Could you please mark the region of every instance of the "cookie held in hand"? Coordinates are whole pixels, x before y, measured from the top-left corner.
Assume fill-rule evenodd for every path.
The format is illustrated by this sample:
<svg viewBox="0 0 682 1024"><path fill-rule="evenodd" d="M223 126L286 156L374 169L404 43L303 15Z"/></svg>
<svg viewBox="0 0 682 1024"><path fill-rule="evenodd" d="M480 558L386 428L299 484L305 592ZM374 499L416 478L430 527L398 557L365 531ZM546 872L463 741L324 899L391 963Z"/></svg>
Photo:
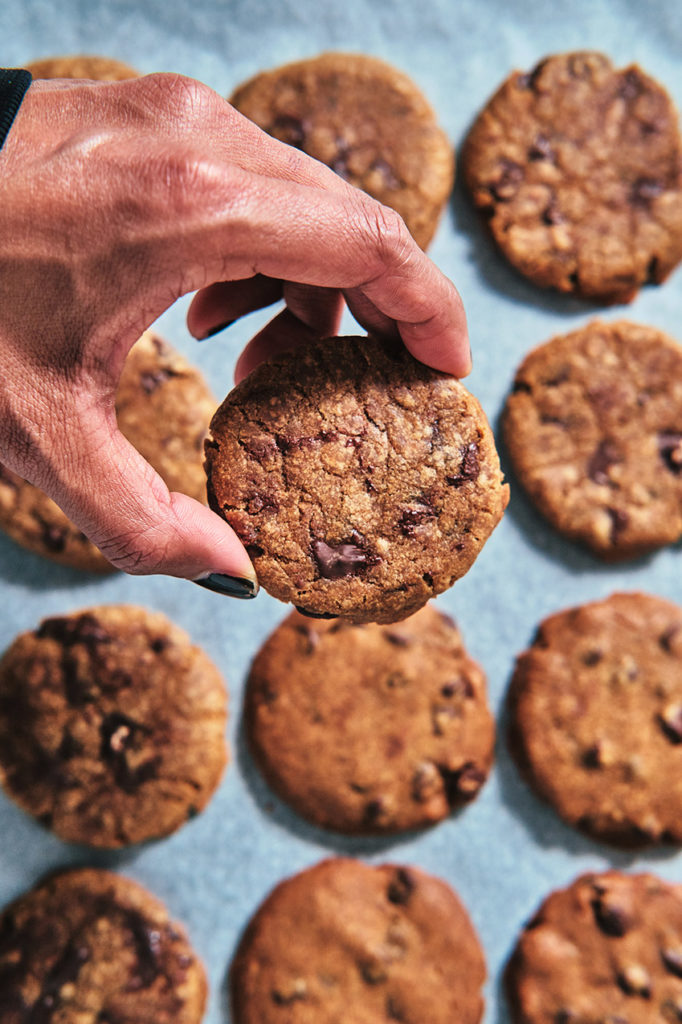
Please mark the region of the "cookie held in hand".
<svg viewBox="0 0 682 1024"><path fill-rule="evenodd" d="M478 402L459 381L417 362L402 345L372 338L337 338L311 345L259 366L228 395L211 422L212 439L206 442L209 505L233 527L249 551L262 586L272 595L312 615L341 616L355 622L390 622L407 617L466 573L502 515L508 501L491 430Z"/></svg>

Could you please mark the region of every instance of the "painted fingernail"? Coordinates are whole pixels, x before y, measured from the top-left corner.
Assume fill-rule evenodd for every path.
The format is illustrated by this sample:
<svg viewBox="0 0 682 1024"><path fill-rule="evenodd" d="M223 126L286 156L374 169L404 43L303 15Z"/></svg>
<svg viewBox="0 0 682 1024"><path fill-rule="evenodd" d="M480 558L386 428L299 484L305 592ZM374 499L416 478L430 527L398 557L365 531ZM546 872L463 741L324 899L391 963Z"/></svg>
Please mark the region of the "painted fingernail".
<svg viewBox="0 0 682 1024"><path fill-rule="evenodd" d="M203 337L196 340L202 341L206 340L210 338L224 330L236 322L235 319L231 319L214 327L207 332Z"/></svg>
<svg viewBox="0 0 682 1024"><path fill-rule="evenodd" d="M243 600L253 599L257 596L259 589L258 583L246 578L229 576L225 574L212 573L192 581L200 586L213 592Z"/></svg>

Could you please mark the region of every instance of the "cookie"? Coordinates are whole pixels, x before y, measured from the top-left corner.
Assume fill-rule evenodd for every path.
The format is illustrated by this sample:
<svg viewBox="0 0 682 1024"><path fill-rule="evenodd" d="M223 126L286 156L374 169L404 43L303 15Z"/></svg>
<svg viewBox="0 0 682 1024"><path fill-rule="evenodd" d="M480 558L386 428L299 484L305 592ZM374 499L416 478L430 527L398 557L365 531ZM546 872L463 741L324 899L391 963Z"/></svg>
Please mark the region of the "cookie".
<svg viewBox="0 0 682 1024"><path fill-rule="evenodd" d="M391 1022L427 1022L431 1024L478 1024L484 1005L480 990L485 978L485 964L479 941L466 912L453 891L443 881L414 868L385 865L372 867L351 859L339 858L325 861L279 884L258 910L244 934L231 969L231 984L234 1024L337 1024L340 1020L376 1024Z"/></svg>
<svg viewBox="0 0 682 1024"><path fill-rule="evenodd" d="M348 833L386 833L433 824L476 796L489 772L493 759L494 723L487 704L485 678L480 666L468 656L455 623L430 604L397 626L353 625L342 620L316 621L292 612L268 639L255 658L248 681L245 699L245 721L252 751L267 780L286 802L315 824Z"/></svg>
<svg viewBox="0 0 682 1024"><path fill-rule="evenodd" d="M500 87L473 124L462 151L461 174L474 202L488 222L493 238L508 261L535 284L606 303L631 301L643 283L662 283L682 257L682 154L677 111L665 89L635 65L618 70L607 57L590 51L549 56L528 73L514 72Z"/></svg>
<svg viewBox="0 0 682 1024"><path fill-rule="evenodd" d="M138 77L139 73L127 64L118 60L106 57L90 55L76 55L45 58L24 65L26 69L30 71L34 79L52 79L56 78L75 79L84 79L102 81L116 81Z"/></svg>
<svg viewBox="0 0 682 1024"><path fill-rule="evenodd" d="M522 932L506 974L513 1024L663 1024L682 1020L682 886L667 883L651 874L629 875L613 870L598 874L584 874L567 888L550 894Z"/></svg>
<svg viewBox="0 0 682 1024"><path fill-rule="evenodd" d="M208 657L162 614L127 605L98 607L66 616L45 619L36 630L17 636L0 661L0 780L9 796L64 840L113 849L171 833L205 806L220 780L226 761L225 725L227 696L220 674Z"/></svg>
<svg viewBox="0 0 682 1024"><path fill-rule="evenodd" d="M624 321L609 323L595 321L576 331L553 339L532 351L519 366L503 417L504 437L517 477L542 514L563 534L586 545L605 560L635 557L677 540L682 534L682 347L660 330Z"/></svg>
<svg viewBox="0 0 682 1024"><path fill-rule="evenodd" d="M206 496L203 466L203 443L216 403L200 373L177 352L152 332L146 332L131 350L126 360L116 397L116 411L119 429L160 474L171 491L180 491L206 504ZM47 495L5 467L0 466L0 527L15 541L31 551L64 565L93 572L113 572L113 566Z"/></svg>
<svg viewBox="0 0 682 1024"><path fill-rule="evenodd" d="M274 596L314 615L339 615L355 622L390 622L408 616L466 572L503 513L508 500L490 427L477 400L455 379L418 363L401 345L370 338L337 338L311 345L260 366L229 394L211 421L212 440L206 443L209 504L235 529L251 555L261 584Z"/></svg>
<svg viewBox="0 0 682 1024"><path fill-rule="evenodd" d="M425 249L433 236L454 182L454 152L445 134L438 125L434 111L414 82L404 73L376 58L361 54L327 53L317 57L258 74L235 90L229 101L243 114L274 137L301 150L330 167L344 179L399 212L418 244Z"/></svg>
<svg viewBox="0 0 682 1024"><path fill-rule="evenodd" d="M165 906L137 883L108 871L81 868L54 875L7 907L0 915L0 1019L6 1024L199 1024L207 997L206 975L181 926L170 920Z"/></svg>
<svg viewBox="0 0 682 1024"><path fill-rule="evenodd" d="M626 847L664 841L682 844L682 607L644 593L617 593L604 600L553 614L541 624L532 646L518 658L510 691L511 747L519 766L533 789L553 806L564 820L597 838Z"/></svg>

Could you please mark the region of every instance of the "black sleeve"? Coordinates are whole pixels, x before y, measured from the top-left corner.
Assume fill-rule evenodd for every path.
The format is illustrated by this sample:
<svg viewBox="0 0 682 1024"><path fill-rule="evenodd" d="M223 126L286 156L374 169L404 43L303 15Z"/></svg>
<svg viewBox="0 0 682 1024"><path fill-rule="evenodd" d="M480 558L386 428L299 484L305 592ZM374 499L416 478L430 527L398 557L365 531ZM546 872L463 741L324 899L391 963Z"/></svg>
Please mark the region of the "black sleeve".
<svg viewBox="0 0 682 1024"><path fill-rule="evenodd" d="M32 75L25 69L0 69L0 149L2 147L25 94L32 81Z"/></svg>

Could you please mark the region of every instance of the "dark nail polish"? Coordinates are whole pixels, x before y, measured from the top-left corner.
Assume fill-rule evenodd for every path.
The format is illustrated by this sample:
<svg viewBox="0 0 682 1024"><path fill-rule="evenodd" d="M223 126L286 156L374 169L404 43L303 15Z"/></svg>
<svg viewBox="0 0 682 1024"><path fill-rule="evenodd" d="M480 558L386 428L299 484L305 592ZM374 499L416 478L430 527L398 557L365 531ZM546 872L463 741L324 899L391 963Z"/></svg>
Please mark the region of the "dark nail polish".
<svg viewBox="0 0 682 1024"><path fill-rule="evenodd" d="M192 581L213 592L243 600L247 600L255 598L258 592L258 585L249 579L216 573L212 573L205 577Z"/></svg>
<svg viewBox="0 0 682 1024"><path fill-rule="evenodd" d="M203 341L210 338L224 330L236 322L234 319L232 319L218 325L214 327L205 334L202 338L197 340Z"/></svg>

